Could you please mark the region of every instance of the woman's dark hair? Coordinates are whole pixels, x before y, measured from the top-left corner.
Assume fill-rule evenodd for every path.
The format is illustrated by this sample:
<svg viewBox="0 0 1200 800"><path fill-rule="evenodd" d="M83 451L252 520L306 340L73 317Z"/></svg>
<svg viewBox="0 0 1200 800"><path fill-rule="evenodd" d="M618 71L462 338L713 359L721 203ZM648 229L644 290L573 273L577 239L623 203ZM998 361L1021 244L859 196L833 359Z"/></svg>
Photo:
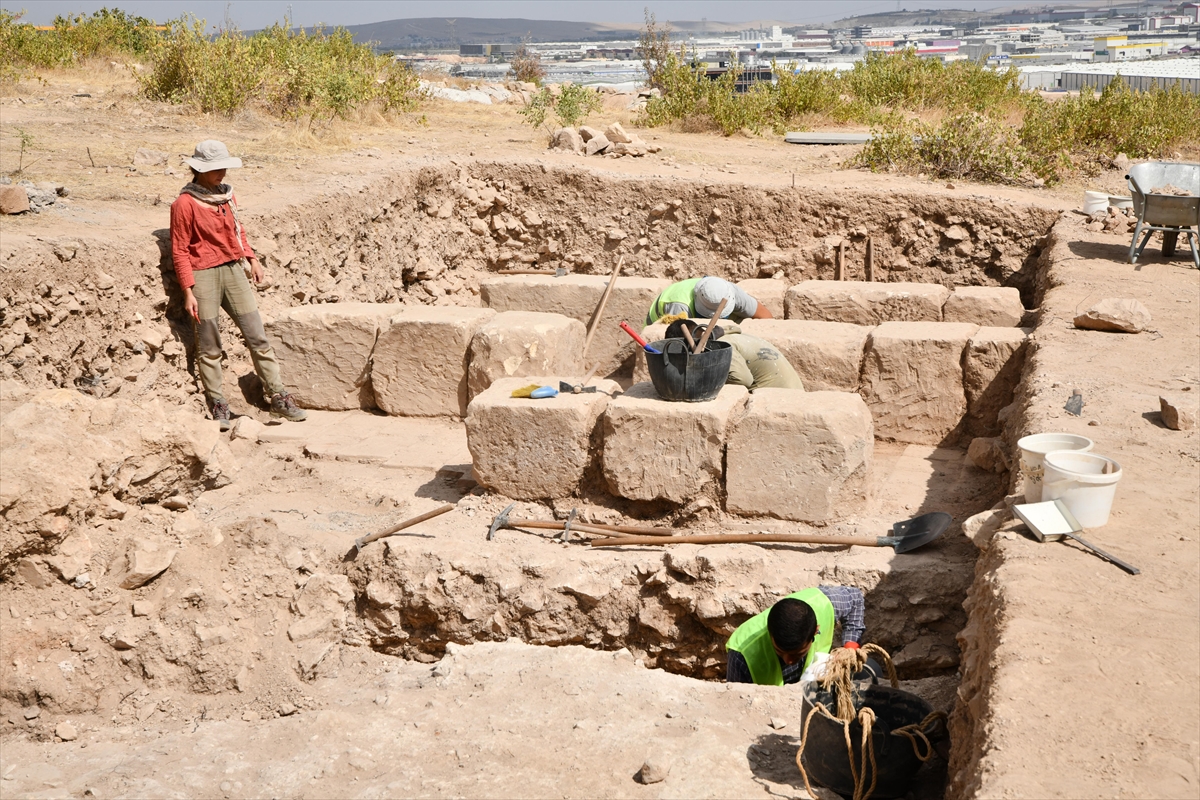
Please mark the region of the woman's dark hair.
<svg viewBox="0 0 1200 800"><path fill-rule="evenodd" d="M192 181L194 182L197 178L200 173L195 169L189 167L190 170L192 175Z"/></svg>
<svg viewBox="0 0 1200 800"><path fill-rule="evenodd" d="M783 652L793 652L801 650L807 646L814 640L817 630L817 620L814 612L808 604L795 598L784 598L773 605L768 614L767 626L769 634L777 647Z"/></svg>

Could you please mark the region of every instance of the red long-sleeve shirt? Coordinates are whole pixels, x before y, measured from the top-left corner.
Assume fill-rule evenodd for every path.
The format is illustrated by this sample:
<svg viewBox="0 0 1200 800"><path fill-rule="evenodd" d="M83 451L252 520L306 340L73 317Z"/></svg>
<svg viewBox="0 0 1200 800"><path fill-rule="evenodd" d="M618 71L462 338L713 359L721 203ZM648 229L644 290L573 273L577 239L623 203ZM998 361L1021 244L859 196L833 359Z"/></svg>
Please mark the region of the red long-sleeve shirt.
<svg viewBox="0 0 1200 800"><path fill-rule="evenodd" d="M238 243L234 218L228 204L216 206L201 202L187 194L182 194L171 204L170 231L174 268L181 287L186 289L195 285L192 272L209 268L254 255L246 237L244 227L241 232L241 248Z"/></svg>

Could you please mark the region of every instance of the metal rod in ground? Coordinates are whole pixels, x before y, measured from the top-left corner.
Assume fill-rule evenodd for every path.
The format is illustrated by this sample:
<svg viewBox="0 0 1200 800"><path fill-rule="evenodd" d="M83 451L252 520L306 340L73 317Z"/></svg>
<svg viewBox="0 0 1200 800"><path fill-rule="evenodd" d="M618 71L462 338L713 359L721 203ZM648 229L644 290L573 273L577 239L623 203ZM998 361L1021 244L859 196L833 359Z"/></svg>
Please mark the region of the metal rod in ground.
<svg viewBox="0 0 1200 800"><path fill-rule="evenodd" d="M834 279L838 281L844 280L844 271L845 249L844 242L838 242L835 266L835 274Z"/></svg>
<svg viewBox="0 0 1200 800"><path fill-rule="evenodd" d="M696 544L752 543L794 543L848 546L854 545L865 546L880 546L878 537L847 537L813 536L801 534L699 534L665 537L652 537L632 536L593 540L589 543L594 547L640 546L651 545Z"/></svg>
<svg viewBox="0 0 1200 800"><path fill-rule="evenodd" d="M869 236L866 243L865 268L865 278L868 283L874 280L873 249L873 241Z"/></svg>
<svg viewBox="0 0 1200 800"><path fill-rule="evenodd" d="M450 511L456 507L452 504L446 504L436 509L405 521L391 528L359 538L355 542L355 546L360 551L366 544L396 533L402 530Z"/></svg>

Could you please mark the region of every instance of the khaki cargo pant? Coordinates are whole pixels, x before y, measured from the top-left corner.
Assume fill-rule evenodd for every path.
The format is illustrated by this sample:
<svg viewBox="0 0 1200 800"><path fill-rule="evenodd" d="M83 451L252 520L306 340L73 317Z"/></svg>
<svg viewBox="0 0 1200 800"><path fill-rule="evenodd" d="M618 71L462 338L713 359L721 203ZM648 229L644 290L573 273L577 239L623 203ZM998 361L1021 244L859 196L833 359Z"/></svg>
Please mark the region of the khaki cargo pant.
<svg viewBox="0 0 1200 800"><path fill-rule="evenodd" d="M255 293L239 261L195 271L193 292L197 300L199 321L195 326L196 334L197 367L208 401L226 401L222 389L222 346L218 325L219 310L223 307L240 329L251 356L255 369L269 396L285 391L275 356L266 336L262 320L257 308Z"/></svg>

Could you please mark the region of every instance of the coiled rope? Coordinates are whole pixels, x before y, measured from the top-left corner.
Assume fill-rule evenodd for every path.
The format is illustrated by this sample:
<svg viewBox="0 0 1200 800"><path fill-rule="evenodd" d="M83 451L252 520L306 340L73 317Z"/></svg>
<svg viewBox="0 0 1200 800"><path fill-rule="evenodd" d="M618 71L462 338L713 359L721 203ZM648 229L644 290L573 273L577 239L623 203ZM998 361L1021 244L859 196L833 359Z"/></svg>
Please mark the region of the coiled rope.
<svg viewBox="0 0 1200 800"><path fill-rule="evenodd" d="M893 688L899 688L898 677L890 656L882 647L869 643L857 649L839 649L832 654L819 681L823 689L836 692L836 716L822 703L815 703L805 720L801 734L801 744L795 758L809 795L816 798L802 760L811 720L818 712L842 725L848 760L854 785L853 800L867 800L875 790L878 776L872 735L876 717L872 709L864 705L856 714L853 676L865 668L869 655L876 654L886 670L888 678ZM934 749L925 731L935 722L946 718L945 712L935 711L925 717L922 721L895 729L890 733L908 738L918 760L925 763L932 757ZM859 762L855 763L850 726L856 719L861 727L860 755ZM922 754L919 742L924 742L926 751ZM870 768L870 781L867 785L868 764Z"/></svg>

